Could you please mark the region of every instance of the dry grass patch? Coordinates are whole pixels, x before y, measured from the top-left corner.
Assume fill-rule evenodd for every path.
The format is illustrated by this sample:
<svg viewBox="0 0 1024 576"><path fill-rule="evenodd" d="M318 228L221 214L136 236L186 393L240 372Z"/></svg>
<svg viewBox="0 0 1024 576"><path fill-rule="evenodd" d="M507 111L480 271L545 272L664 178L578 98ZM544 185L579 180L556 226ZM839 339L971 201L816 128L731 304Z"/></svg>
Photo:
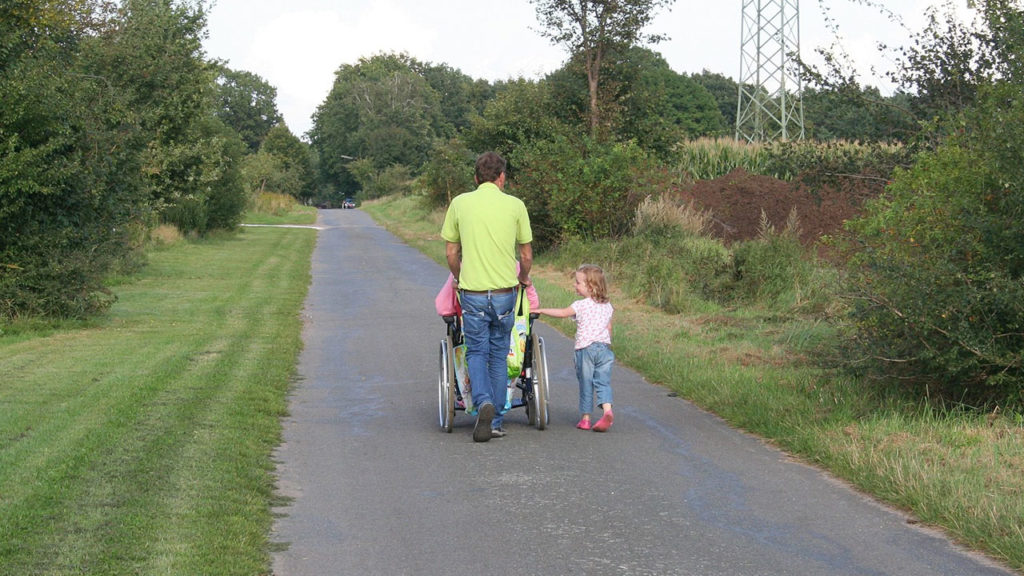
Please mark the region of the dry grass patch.
<svg viewBox="0 0 1024 576"><path fill-rule="evenodd" d="M178 228L172 224L161 224L153 229L150 233L150 240L157 245L172 245L184 239L184 236Z"/></svg>

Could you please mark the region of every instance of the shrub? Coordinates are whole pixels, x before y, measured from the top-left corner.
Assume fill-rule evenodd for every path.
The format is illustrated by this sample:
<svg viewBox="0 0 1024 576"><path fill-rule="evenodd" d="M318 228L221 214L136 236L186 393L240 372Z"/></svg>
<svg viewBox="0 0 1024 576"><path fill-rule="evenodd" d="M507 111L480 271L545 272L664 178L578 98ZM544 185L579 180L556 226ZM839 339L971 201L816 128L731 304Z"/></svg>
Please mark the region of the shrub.
<svg viewBox="0 0 1024 576"><path fill-rule="evenodd" d="M206 206L206 199L198 196L181 197L173 204L166 207L161 214L162 223L172 225L185 233L204 234L208 231L209 216Z"/></svg>
<svg viewBox="0 0 1024 576"><path fill-rule="evenodd" d="M825 143L804 140L800 141L780 141L765 145L762 171L757 173L790 181L798 179L802 183L812 188L826 186L840 188L854 179L877 182L880 192L897 167L906 165L912 160L912 149L899 144L873 143L866 144L844 141L832 141Z"/></svg>
<svg viewBox="0 0 1024 576"><path fill-rule="evenodd" d="M730 252L717 240L702 236L684 235L653 241L649 238L632 238L624 242L623 254L628 257L622 264L622 276L628 279L637 296L642 298L649 304L673 314L707 309L713 303L722 283L727 281L731 267Z"/></svg>
<svg viewBox="0 0 1024 576"><path fill-rule="evenodd" d="M116 251L82 241L75 232L65 231L44 238L36 237L26 238L12 250L0 252L0 318L8 320L37 316L56 318L82 318L107 310L117 299L105 286L104 279L111 266ZM81 244L92 246L92 250L82 248Z"/></svg>
<svg viewBox="0 0 1024 576"><path fill-rule="evenodd" d="M447 206L455 195L474 189L474 167L475 159L473 154L458 138L435 145L420 180L426 191L425 200L428 209L432 209Z"/></svg>
<svg viewBox="0 0 1024 576"><path fill-rule="evenodd" d="M730 279L731 263L729 251L719 241L706 237L680 234L673 237L631 237L590 241L572 239L560 244L550 258L560 266L572 270L581 262L591 262L602 266L615 284L625 293L632 297L671 313L704 312L719 308L711 296L719 291L721 285Z"/></svg>
<svg viewBox="0 0 1024 576"><path fill-rule="evenodd" d="M662 192L670 187L669 175L651 158L634 144L599 142L586 137L576 140L561 136L521 147L514 160L516 168L514 192L523 198L529 208L536 243L542 247L570 237L593 239L623 236L630 232L632 221L630 217L644 198Z"/></svg>
<svg viewBox="0 0 1024 576"><path fill-rule="evenodd" d="M411 178L411 171L407 166L395 164L381 170L376 169L373 159L368 158L351 161L348 168L361 187L360 197L367 199L374 199L392 195L407 195L411 190L412 185Z"/></svg>
<svg viewBox="0 0 1024 576"><path fill-rule="evenodd" d="M1024 237L1020 207L1024 198L1021 151L1024 147L1024 106L1019 99L1000 97L983 103L980 109L965 116L967 131L934 151L921 155L912 169L899 172L887 196L869 204L865 217L850 224L856 248L850 269L854 350L864 369L884 379L898 378L905 387L970 403L1021 402L1024 398Z"/></svg>
<svg viewBox="0 0 1024 576"><path fill-rule="evenodd" d="M175 226L168 224L162 224L152 229L149 235L150 241L157 245L172 245L182 240L183 236L179 230Z"/></svg>

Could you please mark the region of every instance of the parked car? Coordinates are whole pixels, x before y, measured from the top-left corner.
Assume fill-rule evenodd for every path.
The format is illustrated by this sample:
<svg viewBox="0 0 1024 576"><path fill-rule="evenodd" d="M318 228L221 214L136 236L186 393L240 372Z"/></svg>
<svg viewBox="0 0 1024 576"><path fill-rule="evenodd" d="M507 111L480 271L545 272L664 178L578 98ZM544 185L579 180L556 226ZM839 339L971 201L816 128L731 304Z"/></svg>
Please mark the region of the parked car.
<svg viewBox="0 0 1024 576"><path fill-rule="evenodd" d="M346 198L343 202L342 204L342 208L345 209L354 209L356 208L356 204L354 200L350 198Z"/></svg>

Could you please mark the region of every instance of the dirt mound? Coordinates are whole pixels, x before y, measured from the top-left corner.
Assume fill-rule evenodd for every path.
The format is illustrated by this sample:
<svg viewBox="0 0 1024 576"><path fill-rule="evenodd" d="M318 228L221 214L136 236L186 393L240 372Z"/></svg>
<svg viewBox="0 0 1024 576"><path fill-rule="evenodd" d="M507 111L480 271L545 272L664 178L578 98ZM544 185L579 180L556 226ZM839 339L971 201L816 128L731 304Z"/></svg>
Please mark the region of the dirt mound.
<svg viewBox="0 0 1024 576"><path fill-rule="evenodd" d="M882 190L877 182L853 179L840 186L817 186L813 188L798 182L788 182L765 176L751 174L741 169L736 169L725 176L711 180L699 181L680 190L683 201L692 201L697 208L710 210L714 221L713 234L727 243L754 238L758 236L763 209L769 223L782 232L792 209L796 210L802 243L812 245L824 235L832 234L841 229L844 221L860 214L865 200L878 194Z"/></svg>

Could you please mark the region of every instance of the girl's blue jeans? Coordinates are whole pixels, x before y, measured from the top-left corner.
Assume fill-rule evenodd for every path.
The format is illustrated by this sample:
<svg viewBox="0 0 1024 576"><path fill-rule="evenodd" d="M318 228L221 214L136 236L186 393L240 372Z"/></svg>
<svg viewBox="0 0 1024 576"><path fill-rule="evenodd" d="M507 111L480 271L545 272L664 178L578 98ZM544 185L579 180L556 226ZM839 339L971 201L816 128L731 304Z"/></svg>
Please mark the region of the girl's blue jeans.
<svg viewBox="0 0 1024 576"><path fill-rule="evenodd" d="M590 414L594 408L594 397L596 393L597 406L612 403L611 374L615 356L609 345L604 343L595 342L583 349L575 350L575 368L580 390L579 409L581 414Z"/></svg>

